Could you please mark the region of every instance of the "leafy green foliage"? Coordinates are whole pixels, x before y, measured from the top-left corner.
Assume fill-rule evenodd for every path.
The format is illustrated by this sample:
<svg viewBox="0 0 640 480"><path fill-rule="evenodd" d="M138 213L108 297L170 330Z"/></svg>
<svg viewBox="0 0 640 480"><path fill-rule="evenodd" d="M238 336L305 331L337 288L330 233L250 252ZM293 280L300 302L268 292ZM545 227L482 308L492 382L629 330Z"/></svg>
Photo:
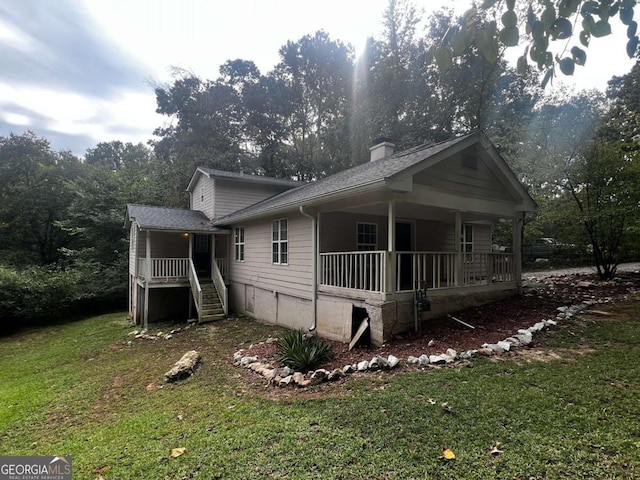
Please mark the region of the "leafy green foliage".
<svg viewBox="0 0 640 480"><path fill-rule="evenodd" d="M586 61L586 51L569 58L553 53L553 42L563 42L558 51L566 50L566 44L576 33L583 47L588 47L592 38L601 38L611 34L611 21L617 17L622 24L627 26L627 41L625 48L630 59L636 55L638 45L637 24L633 19L636 2L632 0L548 0L533 2L520 0L504 2L484 1L479 8L474 6L459 20L457 28L464 32L467 46L476 46L488 61L496 61L498 52L505 47L512 47L521 43L519 24L524 24L526 47L524 54L521 58L529 58L537 65L539 70L546 71L542 86L545 87L553 76L550 72L556 64L564 75L573 75L575 65L584 65ZM439 68L449 68L455 61L442 61L442 54L452 42L452 36L445 36L438 49L437 64ZM485 20L497 16L501 19L501 30L496 30L495 22ZM519 72L525 68L524 61L519 61ZM454 56L462 55L454 48Z"/></svg>
<svg viewBox="0 0 640 480"><path fill-rule="evenodd" d="M308 336L303 332L299 330L291 330L280 337L277 343L277 347L280 355L278 360L285 365L297 371L305 372L309 370L313 370L323 362L332 359L332 354L331 349L328 343L317 337L313 336Z"/></svg>

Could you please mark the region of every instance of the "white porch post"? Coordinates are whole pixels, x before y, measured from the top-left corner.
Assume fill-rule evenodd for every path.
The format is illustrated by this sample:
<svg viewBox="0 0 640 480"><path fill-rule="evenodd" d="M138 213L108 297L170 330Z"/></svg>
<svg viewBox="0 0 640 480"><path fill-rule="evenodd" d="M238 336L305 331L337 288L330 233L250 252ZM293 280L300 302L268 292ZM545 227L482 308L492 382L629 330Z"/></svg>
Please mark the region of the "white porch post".
<svg viewBox="0 0 640 480"><path fill-rule="evenodd" d="M462 225L462 215L460 211L456 211L455 214L454 239L455 249L456 254L455 261L455 286L461 286L463 282L463 265L461 237Z"/></svg>
<svg viewBox="0 0 640 480"><path fill-rule="evenodd" d="M189 233L188 255L189 263L192 261L193 243L193 234ZM190 294L188 298L189 298L189 309L188 313L189 319L193 318L192 314L193 312L192 303L193 305L192 299L192 295ZM189 269L191 268L189 264Z"/></svg>
<svg viewBox="0 0 640 480"><path fill-rule="evenodd" d="M393 293L396 291L397 277L396 244L395 246L396 230L396 217L395 200L390 200L388 206L388 252L386 290L387 293Z"/></svg>
<svg viewBox="0 0 640 480"><path fill-rule="evenodd" d="M151 242L150 237L151 233L148 229L146 232L146 261L145 284L144 306L143 321L143 329L146 330L148 329L149 306L149 286L151 279Z"/></svg>
<svg viewBox="0 0 640 480"><path fill-rule="evenodd" d="M211 252L210 256L211 266L211 275L213 279L214 264L216 263L215 257L216 245L216 237L214 234L210 235L211 239Z"/></svg>
<svg viewBox="0 0 640 480"><path fill-rule="evenodd" d="M514 218L512 225L512 241L514 257L513 273L515 284L519 294L522 294L522 228L524 220L524 212L521 216Z"/></svg>

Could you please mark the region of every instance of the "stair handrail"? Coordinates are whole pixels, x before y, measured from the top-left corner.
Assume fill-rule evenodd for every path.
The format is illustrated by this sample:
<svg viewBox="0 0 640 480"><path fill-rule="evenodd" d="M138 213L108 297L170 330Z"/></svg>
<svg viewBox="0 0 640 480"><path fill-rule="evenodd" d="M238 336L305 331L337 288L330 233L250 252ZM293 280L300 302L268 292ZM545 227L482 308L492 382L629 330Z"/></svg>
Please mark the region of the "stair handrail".
<svg viewBox="0 0 640 480"><path fill-rule="evenodd" d="M222 305L225 317L228 315L228 290L220 270L215 260L212 265L212 280L215 286Z"/></svg>
<svg viewBox="0 0 640 480"><path fill-rule="evenodd" d="M202 306L203 302L202 297L202 288L200 284L195 266L192 259L190 257L189 262L189 281L196 308L198 315L198 321L201 321L202 313Z"/></svg>

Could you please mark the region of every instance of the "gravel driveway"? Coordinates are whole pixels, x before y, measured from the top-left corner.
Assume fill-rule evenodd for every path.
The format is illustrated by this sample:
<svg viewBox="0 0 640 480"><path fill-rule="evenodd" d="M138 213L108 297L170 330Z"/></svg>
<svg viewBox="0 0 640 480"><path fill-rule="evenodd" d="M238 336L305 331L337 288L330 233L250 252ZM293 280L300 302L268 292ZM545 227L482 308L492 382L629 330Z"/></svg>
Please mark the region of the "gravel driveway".
<svg viewBox="0 0 640 480"><path fill-rule="evenodd" d="M575 274L585 274L596 273L596 268L592 266L590 267L584 267L570 268L551 270L544 270L523 272L522 276L524 280L529 280L533 278L560 276ZM620 272L633 272L640 271L640 262L633 262L629 263L624 263L619 265L617 271Z"/></svg>

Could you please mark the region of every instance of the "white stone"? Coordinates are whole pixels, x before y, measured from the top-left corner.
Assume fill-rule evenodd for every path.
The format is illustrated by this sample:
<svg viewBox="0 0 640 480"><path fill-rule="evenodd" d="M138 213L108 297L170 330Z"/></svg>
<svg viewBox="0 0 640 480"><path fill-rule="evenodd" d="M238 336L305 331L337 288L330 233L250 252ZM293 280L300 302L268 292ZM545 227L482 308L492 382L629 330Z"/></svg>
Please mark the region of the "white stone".
<svg viewBox="0 0 640 480"><path fill-rule="evenodd" d="M454 359L456 358L458 354L456 350L450 348L446 350L446 355L453 358Z"/></svg>
<svg viewBox="0 0 640 480"><path fill-rule="evenodd" d="M410 364L415 364L419 363L419 358L418 358L414 356L408 356L407 359L407 363Z"/></svg>
<svg viewBox="0 0 640 480"><path fill-rule="evenodd" d="M556 326L557 324L557 322L549 319L550 320L545 320L544 322L546 326Z"/></svg>
<svg viewBox="0 0 640 480"><path fill-rule="evenodd" d="M460 354L460 358L464 359L468 359L467 360L472 358L479 352L476 350L469 350Z"/></svg>
<svg viewBox="0 0 640 480"><path fill-rule="evenodd" d="M563 313L567 312L569 308L568 306L561 306L556 309L558 312Z"/></svg>
<svg viewBox="0 0 640 480"><path fill-rule="evenodd" d="M369 362L365 360L360 362L357 365L357 370L362 372L367 370L369 367Z"/></svg>
<svg viewBox="0 0 640 480"><path fill-rule="evenodd" d="M248 367L248 365L252 363L257 361L257 357L245 356L246 357L242 357L240 361L240 365L243 367Z"/></svg>
<svg viewBox="0 0 640 480"><path fill-rule="evenodd" d="M336 368L331 372L327 378L328 381L332 381L343 377L346 375L344 371L338 368Z"/></svg>
<svg viewBox="0 0 640 480"><path fill-rule="evenodd" d="M422 354L418 359L420 365L425 366L429 364L430 362L430 357L425 354Z"/></svg>
<svg viewBox="0 0 640 480"><path fill-rule="evenodd" d="M399 365L399 359L393 355L389 355L387 359L387 364L389 369L392 369Z"/></svg>
<svg viewBox="0 0 640 480"><path fill-rule="evenodd" d="M353 366L351 365L345 365L342 370L344 372L342 373L348 374L353 372L354 370Z"/></svg>
<svg viewBox="0 0 640 480"><path fill-rule="evenodd" d="M529 345L532 341L532 337L530 335L528 336L521 334L517 335L516 336L516 337L519 341L521 345L525 346Z"/></svg>
<svg viewBox="0 0 640 480"><path fill-rule="evenodd" d="M283 378L278 382L278 386L283 387L287 386L291 383L293 379L293 375L290 375Z"/></svg>
<svg viewBox="0 0 640 480"><path fill-rule="evenodd" d="M383 357L375 356L369 363L369 369L374 370L382 369L387 368L388 365L386 359L382 358Z"/></svg>
<svg viewBox="0 0 640 480"><path fill-rule="evenodd" d="M446 359L444 355L430 355L429 358L429 363L434 364L442 364L446 363Z"/></svg>
<svg viewBox="0 0 640 480"><path fill-rule="evenodd" d="M318 369L312 374L310 379L311 385L317 385L325 381L326 381L329 376L330 372L324 369Z"/></svg>
<svg viewBox="0 0 640 480"><path fill-rule="evenodd" d="M511 343L504 341L500 341L496 343L498 344L497 345L505 351L509 351L512 345L511 344Z"/></svg>

